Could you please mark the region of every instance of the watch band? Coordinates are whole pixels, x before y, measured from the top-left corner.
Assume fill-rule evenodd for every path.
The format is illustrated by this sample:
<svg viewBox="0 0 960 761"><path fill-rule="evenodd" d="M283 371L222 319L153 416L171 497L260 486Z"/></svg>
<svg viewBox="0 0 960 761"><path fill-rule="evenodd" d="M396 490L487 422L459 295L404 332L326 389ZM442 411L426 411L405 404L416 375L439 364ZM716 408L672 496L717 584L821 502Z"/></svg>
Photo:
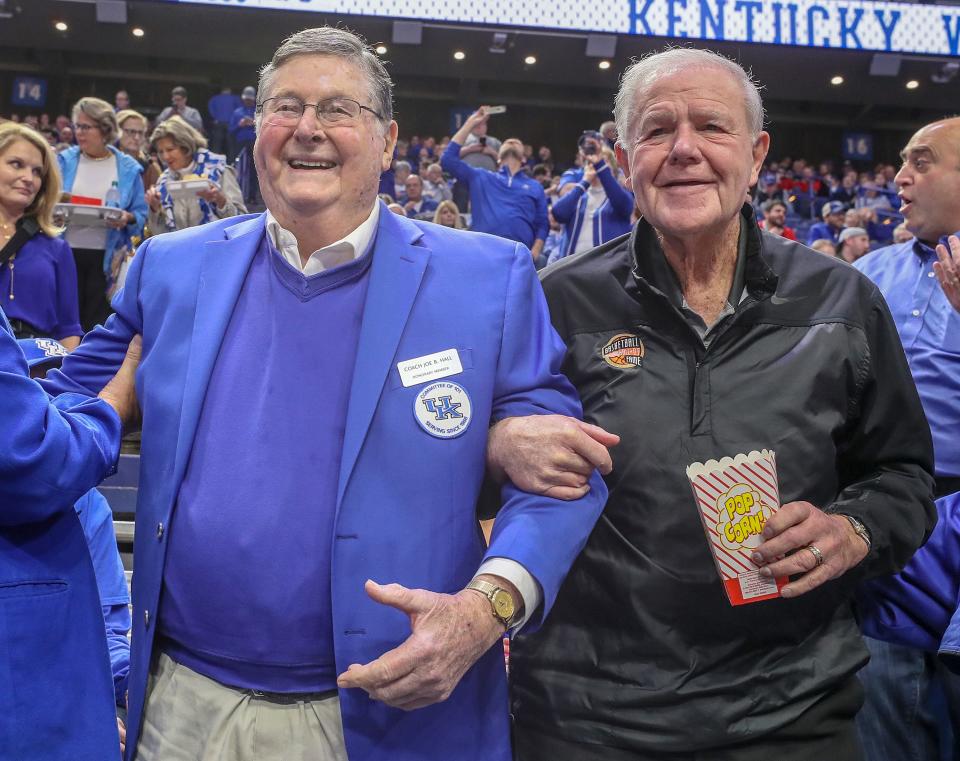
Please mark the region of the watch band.
<svg viewBox="0 0 960 761"><path fill-rule="evenodd" d="M508 629L512 628L522 616L523 604L513 599L513 595L505 588L480 579L473 579L466 585L466 589L472 589L484 595L488 600L490 604L492 613L495 618ZM513 603L513 613L508 617L504 617L497 608L494 599L498 592L502 592L510 596Z"/></svg>
<svg viewBox="0 0 960 761"><path fill-rule="evenodd" d="M847 514L840 514L850 523L854 531L866 544L869 549L872 544L869 531L863 523L859 519Z"/></svg>

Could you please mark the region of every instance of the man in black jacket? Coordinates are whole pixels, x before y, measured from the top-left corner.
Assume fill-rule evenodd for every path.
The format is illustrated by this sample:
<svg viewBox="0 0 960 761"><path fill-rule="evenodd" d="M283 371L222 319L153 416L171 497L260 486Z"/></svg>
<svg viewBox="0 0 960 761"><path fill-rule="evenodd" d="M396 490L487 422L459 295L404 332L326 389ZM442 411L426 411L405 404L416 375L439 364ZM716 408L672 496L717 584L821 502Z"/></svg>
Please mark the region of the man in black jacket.
<svg viewBox="0 0 960 761"><path fill-rule="evenodd" d="M746 198L770 145L757 87L737 64L704 50L678 49L646 58L627 70L617 97L618 161L628 174L643 216L631 233L548 269L542 278L555 327L569 346L563 369L581 393L586 420L618 434L607 506L540 633L518 639L511 651L517 750L520 761L627 761L808 761L828 754L832 761L855 761L861 755L852 719L863 699L856 673L868 658L852 614L851 592L859 580L901 568L934 526L931 437L892 320L876 287L847 265L760 230ZM690 464L765 449L775 450L782 508L767 520L753 557L762 578L790 576L780 598L731 607L717 573L685 469ZM579 490L591 465L582 455L587 428L550 417L505 420L491 430L490 461L522 488Z"/></svg>

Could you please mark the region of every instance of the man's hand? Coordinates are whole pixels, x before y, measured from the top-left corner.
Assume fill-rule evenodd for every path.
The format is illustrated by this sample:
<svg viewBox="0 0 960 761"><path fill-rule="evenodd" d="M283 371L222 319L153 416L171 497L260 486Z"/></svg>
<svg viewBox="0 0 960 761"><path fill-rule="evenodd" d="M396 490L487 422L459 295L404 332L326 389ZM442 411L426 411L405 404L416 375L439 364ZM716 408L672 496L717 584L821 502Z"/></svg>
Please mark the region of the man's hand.
<svg viewBox="0 0 960 761"><path fill-rule="evenodd" d="M412 633L401 645L366 665L352 664L337 680L338 688L362 688L374 699L403 710L413 710L446 700L467 670L495 643L503 638L504 628L492 613L489 601L476 591L464 590L454 595L441 594L419 589L409 589L397 584L380 585L368 579L364 588L373 600L400 610L410 616Z"/></svg>
<svg viewBox="0 0 960 761"><path fill-rule="evenodd" d="M117 720L120 742L120 747L121 759L125 751L126 731L124 723L118 716Z"/></svg>
<svg viewBox="0 0 960 761"><path fill-rule="evenodd" d="M939 282L948 300L955 310L960 312L960 239L956 236L952 235L948 237L949 251L941 243L935 248L939 261L934 263L933 268Z"/></svg>
<svg viewBox="0 0 960 761"><path fill-rule="evenodd" d="M768 521L761 535L765 541L752 553L752 560L761 567L760 574L767 577L803 575L780 590L783 597L796 597L812 590L829 580L838 577L861 562L870 550L866 543L854 530L850 522L841 515L829 515L810 503L801 501L786 504ZM819 564L817 555L809 549L811 545L818 549L822 557L822 564Z"/></svg>
<svg viewBox="0 0 960 761"><path fill-rule="evenodd" d="M588 479L595 468L605 475L612 471L612 461L607 449L619 443L620 437L601 428L569 417L558 415L536 415L532 416L508 418L495 425L489 430L487 448L487 465L492 476L499 482L507 478L521 490L564 500L578 499L589 492Z"/></svg>
<svg viewBox="0 0 960 761"><path fill-rule="evenodd" d="M593 183L597 176L596 163L600 158L596 156L585 156L584 159L583 172L584 170L583 180L591 184Z"/></svg>
<svg viewBox="0 0 960 761"><path fill-rule="evenodd" d="M141 358L142 338L137 334L131 341L122 364L115 375L100 392L98 396L114 408L120 418L125 432L139 428L140 413L135 386L135 374Z"/></svg>

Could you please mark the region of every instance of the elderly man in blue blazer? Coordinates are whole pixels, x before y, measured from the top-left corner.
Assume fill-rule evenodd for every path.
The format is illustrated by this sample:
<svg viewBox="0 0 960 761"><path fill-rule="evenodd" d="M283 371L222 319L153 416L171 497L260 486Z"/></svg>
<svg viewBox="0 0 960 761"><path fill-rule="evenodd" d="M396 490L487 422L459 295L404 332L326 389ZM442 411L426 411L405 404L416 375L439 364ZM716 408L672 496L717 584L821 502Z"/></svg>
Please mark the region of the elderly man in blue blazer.
<svg viewBox="0 0 960 761"><path fill-rule="evenodd" d="M129 695L128 757L146 761L349 759L360 761L507 761L510 757L508 702L500 640L506 630L537 627L547 614L562 580L600 513L606 491L597 473L576 474L565 487L583 496L572 503L524 493L505 483L489 548L478 529L475 507L484 477L488 426L503 418L531 414L581 414L578 400L560 370L564 349L552 328L528 250L514 242L398 218L377 202L378 176L389 165L397 136L389 77L374 53L348 31L323 28L299 32L284 42L260 76L255 159L268 212L151 238L138 251L110 322L95 331L47 382L55 389L96 392L112 373L132 335L142 333L144 350L137 386L143 414L142 460L135 546L134 618Z"/></svg>

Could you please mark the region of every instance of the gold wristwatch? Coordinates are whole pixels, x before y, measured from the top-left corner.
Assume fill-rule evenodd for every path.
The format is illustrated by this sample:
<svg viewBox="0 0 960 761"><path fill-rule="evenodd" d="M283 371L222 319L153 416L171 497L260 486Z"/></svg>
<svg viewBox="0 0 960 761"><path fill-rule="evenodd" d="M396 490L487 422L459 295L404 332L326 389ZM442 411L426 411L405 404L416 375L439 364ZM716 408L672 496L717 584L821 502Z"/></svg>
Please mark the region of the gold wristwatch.
<svg viewBox="0 0 960 761"><path fill-rule="evenodd" d="M508 630L522 617L523 606L515 603L513 596L507 589L479 579L473 579L465 588L472 589L481 593L489 600L494 617Z"/></svg>

